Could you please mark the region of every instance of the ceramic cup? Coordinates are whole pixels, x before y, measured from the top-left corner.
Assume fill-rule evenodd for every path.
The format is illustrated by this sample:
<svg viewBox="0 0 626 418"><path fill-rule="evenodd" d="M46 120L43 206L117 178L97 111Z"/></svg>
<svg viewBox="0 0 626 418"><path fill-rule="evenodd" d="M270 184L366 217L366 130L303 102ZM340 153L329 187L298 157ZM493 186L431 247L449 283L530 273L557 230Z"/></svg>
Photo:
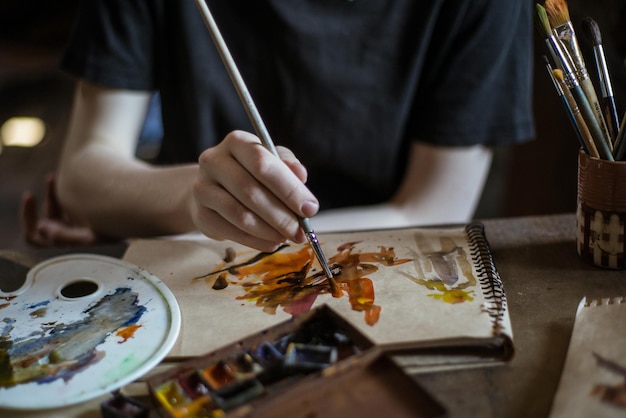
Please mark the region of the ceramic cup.
<svg viewBox="0 0 626 418"><path fill-rule="evenodd" d="M580 150L578 160L577 206L576 217L576 244L578 253L583 260L595 266L614 269L626 269L625 251L626 191L626 162L613 162L599 159L589 156L584 152Z"/></svg>

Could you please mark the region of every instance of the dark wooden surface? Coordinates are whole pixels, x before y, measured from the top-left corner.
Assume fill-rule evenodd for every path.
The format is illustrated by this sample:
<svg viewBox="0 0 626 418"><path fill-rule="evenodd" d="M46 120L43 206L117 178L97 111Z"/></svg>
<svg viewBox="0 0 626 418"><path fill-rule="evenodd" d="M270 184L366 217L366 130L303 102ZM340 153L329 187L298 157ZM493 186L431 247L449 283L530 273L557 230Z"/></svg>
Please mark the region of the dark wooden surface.
<svg viewBox="0 0 626 418"><path fill-rule="evenodd" d="M595 298L626 296L626 272L600 269L584 264L576 255L574 238L575 220L573 214L504 218L484 220L486 235L492 249L497 268L503 281L508 300L516 350L513 360L508 365L419 375L414 378L446 408L450 417L544 417L548 416L564 362L578 304L582 297ZM12 251L0 251L0 256L20 261L31 262L70 250L18 252ZM98 402L66 410L54 411L64 416L74 416L83 418L99 416ZM93 248L89 251L115 256L123 255L124 245ZM6 264L0 263L0 283L6 282ZM49 412L40 416L53 416Z"/></svg>

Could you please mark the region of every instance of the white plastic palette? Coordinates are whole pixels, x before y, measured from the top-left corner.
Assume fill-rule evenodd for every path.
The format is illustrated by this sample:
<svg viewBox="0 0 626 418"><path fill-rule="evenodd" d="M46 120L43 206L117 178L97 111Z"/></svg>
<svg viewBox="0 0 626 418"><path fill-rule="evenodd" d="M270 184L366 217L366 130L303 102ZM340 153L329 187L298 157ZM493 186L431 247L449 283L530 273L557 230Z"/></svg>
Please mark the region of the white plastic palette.
<svg viewBox="0 0 626 418"><path fill-rule="evenodd" d="M87 254L54 257L30 269L23 287L11 293L0 293L0 361L8 353L8 361L0 362L0 408L27 410L54 408L82 402L113 391L139 378L159 363L168 353L176 341L181 325L180 311L174 295L157 277L134 265L114 258ZM27 361L21 364L14 364L19 358ZM1 377L11 373L10 379Z"/></svg>

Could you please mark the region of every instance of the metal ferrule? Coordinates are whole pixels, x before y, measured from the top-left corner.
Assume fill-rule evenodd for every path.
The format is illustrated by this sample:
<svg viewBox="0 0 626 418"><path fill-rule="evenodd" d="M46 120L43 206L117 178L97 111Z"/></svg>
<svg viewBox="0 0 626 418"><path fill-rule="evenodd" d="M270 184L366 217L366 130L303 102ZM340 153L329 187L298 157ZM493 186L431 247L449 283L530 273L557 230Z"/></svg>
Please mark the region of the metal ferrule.
<svg viewBox="0 0 626 418"><path fill-rule="evenodd" d="M308 218L299 218L299 222L301 227L304 231L307 239L314 252L317 259L322 269L329 279L333 279L333 276L329 266L326 258L322 250L316 235L314 231L311 226Z"/></svg>
<svg viewBox="0 0 626 418"><path fill-rule="evenodd" d="M571 20L567 22L553 28L553 32L557 38L568 52L574 66L574 71L578 78L581 80L588 77L588 73L586 67Z"/></svg>
<svg viewBox="0 0 626 418"><path fill-rule="evenodd" d="M601 91L602 97L606 98L608 97L612 97L613 93L607 65L602 45L595 45L593 49L599 77L599 83Z"/></svg>
<svg viewBox="0 0 626 418"><path fill-rule="evenodd" d="M559 97L564 95L564 91L552 72L552 67L548 65L547 67L549 76L552 81L555 88Z"/></svg>
<svg viewBox="0 0 626 418"><path fill-rule="evenodd" d="M564 74L566 83L569 88L579 86L579 81L577 77L572 59L568 52L556 38L555 36L550 36L546 38L546 42L551 53L555 61Z"/></svg>

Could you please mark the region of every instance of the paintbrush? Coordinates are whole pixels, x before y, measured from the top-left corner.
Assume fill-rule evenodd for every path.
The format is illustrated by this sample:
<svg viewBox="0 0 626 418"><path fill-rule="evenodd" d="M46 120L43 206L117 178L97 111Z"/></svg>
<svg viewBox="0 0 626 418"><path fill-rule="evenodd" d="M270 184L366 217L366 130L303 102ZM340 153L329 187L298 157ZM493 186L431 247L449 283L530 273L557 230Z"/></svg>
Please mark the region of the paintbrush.
<svg viewBox="0 0 626 418"><path fill-rule="evenodd" d="M615 143L614 155L616 161L623 161L626 153L626 138L625 140L626 134L626 112L622 119L618 133Z"/></svg>
<svg viewBox="0 0 626 418"><path fill-rule="evenodd" d="M586 67L574 28L570 19L568 7L565 0L545 0L545 7L550 25L555 36L568 52L574 66L574 73L578 79L581 87L587 98L602 133L602 140L606 142L610 150L612 150L612 143L606 123L604 119L604 115Z"/></svg>
<svg viewBox="0 0 626 418"><path fill-rule="evenodd" d="M545 39L548 48L561 70L563 71L567 88L571 93L580 110L584 120L591 133L594 142L601 158L611 161L613 161L613 155L607 143L604 139L603 134L596 118L576 76L573 63L567 51L559 41L553 35L545 8L539 4L536 4L536 17L537 25Z"/></svg>
<svg viewBox="0 0 626 418"><path fill-rule="evenodd" d="M580 144L588 155L589 153L589 149L583 139L583 135L581 125L578 121L573 110L575 109L583 124L582 116L575 102L571 103L565 93L565 91L570 91L561 85L555 77L554 71L547 57L544 54L543 58L548 74L565 109L569 120L573 127ZM558 70L561 75L562 77L562 71ZM587 132L589 131L585 124Z"/></svg>
<svg viewBox="0 0 626 418"><path fill-rule="evenodd" d="M601 32L598 25L593 18L587 17L582 22L583 33L592 45L601 94L603 99L605 120L608 126L609 131L614 145L619 129L619 121L610 77L602 43Z"/></svg>
<svg viewBox="0 0 626 418"><path fill-rule="evenodd" d="M545 56L544 56L548 73L563 104L574 128L582 148L589 155L599 158L599 155L591 134L585 122L574 98L565 83L563 72L559 69L553 69Z"/></svg>
<svg viewBox="0 0 626 418"><path fill-rule="evenodd" d="M215 45L253 126L264 147L278 157L277 151L266 127L258 111L243 79L237 67L210 11L204 0L195 0L197 6L209 31ZM332 295L336 297L341 297L342 293L336 282L314 231L310 223L309 219L298 216L299 223L304 232L311 247L320 265L327 277Z"/></svg>

